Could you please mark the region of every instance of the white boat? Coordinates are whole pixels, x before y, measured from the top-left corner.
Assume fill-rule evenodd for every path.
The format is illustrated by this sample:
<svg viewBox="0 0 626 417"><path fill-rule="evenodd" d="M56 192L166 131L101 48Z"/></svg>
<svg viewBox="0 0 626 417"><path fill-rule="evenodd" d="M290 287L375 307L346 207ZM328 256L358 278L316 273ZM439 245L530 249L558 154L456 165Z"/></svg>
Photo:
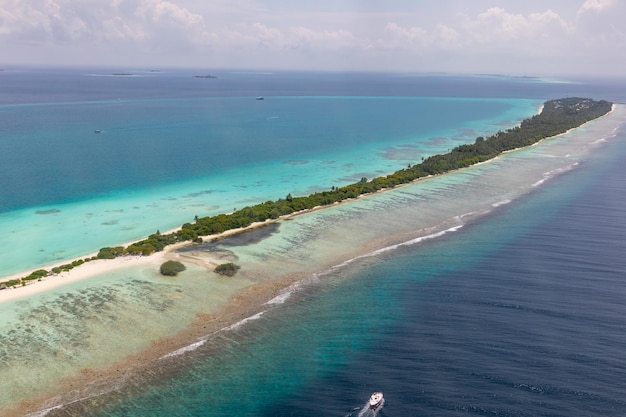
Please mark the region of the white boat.
<svg viewBox="0 0 626 417"><path fill-rule="evenodd" d="M384 400L383 393L381 392L374 392L371 396L368 403L370 409L375 411L376 410L384 404Z"/></svg>

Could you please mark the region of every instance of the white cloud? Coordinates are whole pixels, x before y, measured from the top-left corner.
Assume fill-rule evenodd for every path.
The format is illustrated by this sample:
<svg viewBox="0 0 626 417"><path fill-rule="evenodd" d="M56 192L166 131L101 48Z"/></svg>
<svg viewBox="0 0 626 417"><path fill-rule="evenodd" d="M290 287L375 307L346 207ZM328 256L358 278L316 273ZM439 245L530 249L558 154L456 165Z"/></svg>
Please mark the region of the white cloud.
<svg viewBox="0 0 626 417"><path fill-rule="evenodd" d="M225 49L235 46L240 49L247 49L252 50L263 47L265 51L270 50L277 52L291 49L312 50L337 50L348 47L357 47L358 41L351 32L342 30L331 31L321 30L317 31L305 26L295 26L282 29L257 22L250 25L239 25L236 30L222 31L213 34L213 43L216 48Z"/></svg>
<svg viewBox="0 0 626 417"><path fill-rule="evenodd" d="M330 31L326 30L318 31L302 26L291 28L291 43L300 46L305 45L311 47L317 47L325 49L333 49L357 46L358 41L353 34L349 31L338 29L340 30Z"/></svg>
<svg viewBox="0 0 626 417"><path fill-rule="evenodd" d="M446 46L457 45L461 39L461 34L456 30L452 28L442 24L438 24L435 30L438 39L440 39Z"/></svg>
<svg viewBox="0 0 626 417"><path fill-rule="evenodd" d="M388 22L385 27L381 37L374 43L376 47L384 49L419 49L424 47L431 43L431 35L425 29L416 26L408 27L404 27L394 22Z"/></svg>
<svg viewBox="0 0 626 417"><path fill-rule="evenodd" d="M598 13L610 8L614 4L614 0L586 0L584 4L580 8L578 11L578 15L588 12L594 12Z"/></svg>
<svg viewBox="0 0 626 417"><path fill-rule="evenodd" d="M529 14L509 13L504 8L493 7L472 17L460 15L456 20L446 24L434 22L433 27L403 26L394 22L387 23L377 43L378 47L417 50L449 50L463 48L484 51L489 48L500 48L504 45L519 45L523 44L525 48L544 43L546 38L555 39L563 39L572 29L570 25L556 13L551 10Z"/></svg>
<svg viewBox="0 0 626 417"><path fill-rule="evenodd" d="M568 23L552 10L548 10L540 13L532 13L527 15L511 13L502 8L495 7L489 9L485 12L481 13L474 19L468 21L465 26L467 34L477 41L484 43L503 43L508 41L524 39L529 40L550 35L558 38L571 29Z"/></svg>
<svg viewBox="0 0 626 417"><path fill-rule="evenodd" d="M256 22L252 25L248 34L242 37L242 39L248 39L252 41L262 42L269 45L273 45L278 46L283 45L285 41L285 37L283 33L279 30L275 28L269 27L264 24Z"/></svg>
<svg viewBox="0 0 626 417"><path fill-rule="evenodd" d="M433 69L463 71L472 61L489 71L491 65L518 67L520 62L536 62L537 69L549 64L571 68L584 59L588 69L604 55L604 63L626 54L626 38L620 21L626 12L626 3L614 0L545 0L540 8L533 2L522 3L512 0L499 0L494 8L490 0L442 0L427 7L410 1L387 4L378 2L340 3L327 1L297 2L281 0L0 0L0 40L4 49L3 57L30 62L43 58L63 63L69 60L79 61L86 50L106 62L123 62L130 57L136 63L194 65L210 61L212 65L308 67L312 64L329 68L353 65L358 68L392 68L395 61L405 69L420 70L426 62Z"/></svg>
<svg viewBox="0 0 626 417"><path fill-rule="evenodd" d="M203 24L203 17L199 14L193 13L184 7L181 7L169 1L153 0L146 0L139 8L138 12L139 14L155 23L162 24L174 24L181 27L201 25Z"/></svg>
<svg viewBox="0 0 626 417"><path fill-rule="evenodd" d="M0 2L0 34L13 36L14 39L29 42L68 42L80 39L90 38L92 32L89 26L74 9L65 7L59 2L52 0L35 0L28 2L16 0L5 0Z"/></svg>
<svg viewBox="0 0 626 417"><path fill-rule="evenodd" d="M130 41L136 41L145 40L147 37L147 33L138 25L131 24L119 16L116 16L102 22L103 32L103 36L109 40Z"/></svg>

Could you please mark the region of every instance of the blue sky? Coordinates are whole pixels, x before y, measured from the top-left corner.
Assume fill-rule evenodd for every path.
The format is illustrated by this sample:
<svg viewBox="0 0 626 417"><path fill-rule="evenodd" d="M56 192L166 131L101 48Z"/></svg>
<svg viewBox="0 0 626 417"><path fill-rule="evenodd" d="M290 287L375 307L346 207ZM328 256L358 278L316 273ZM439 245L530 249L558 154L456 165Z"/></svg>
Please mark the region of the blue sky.
<svg viewBox="0 0 626 417"><path fill-rule="evenodd" d="M105 65L113 67L174 67L394 71L477 73L501 73L517 75L623 75L626 62L626 1L620 0L386 0L117 0L0 0L0 67L15 65Z"/></svg>

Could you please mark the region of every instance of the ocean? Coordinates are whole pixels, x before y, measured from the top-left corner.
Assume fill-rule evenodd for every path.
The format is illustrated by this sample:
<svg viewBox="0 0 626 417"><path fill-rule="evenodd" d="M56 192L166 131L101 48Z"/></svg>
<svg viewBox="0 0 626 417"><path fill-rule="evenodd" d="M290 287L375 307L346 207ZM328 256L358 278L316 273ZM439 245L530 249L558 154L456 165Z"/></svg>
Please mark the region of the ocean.
<svg viewBox="0 0 626 417"><path fill-rule="evenodd" d="M102 248L139 240L158 230L169 230L201 216L218 214L289 194L304 195L388 173L498 129L511 126L537 112L542 101L535 98L479 97L449 97L445 94L412 96L400 89L407 77L361 75L355 80L337 75L225 73L216 79L194 78L193 73L139 73L135 76L114 75L110 72L88 70L71 72L7 71L0 73L0 85L12 102L0 106L2 184L0 190L0 245L6 252L0 263L1 276L84 256ZM429 79L418 78L413 90L432 89ZM445 80L434 77L435 82L445 86Z"/></svg>
<svg viewBox="0 0 626 417"><path fill-rule="evenodd" d="M242 289L276 275L299 274L300 279L254 314L221 331L202 335L143 369L129 371L112 386L78 389L36 415L70 416L367 416L365 403L372 391L383 390L386 400L379 416L619 416L624 415L626 318L624 194L626 183L620 173L626 150L623 108L614 117L585 126L567 137L505 156L494 162L304 216L223 241L190 249L193 255L223 253L243 264L241 279L225 282L192 265L179 281L159 281L152 272L128 270L0 306L0 374L4 383L0 403L5 406L85 367L96 369L112 363L111 350L122 357L144 349L146 341L170 336ZM219 212L292 193L299 194L393 171L421 158L507 127L537 112L545 99L575 95L624 102L626 84L616 81L578 80L574 82L508 77L397 74L217 73L218 79L194 78L194 72L147 72L121 76L98 70L0 73L8 92L0 109L3 153L2 226L4 251L3 270L12 273L85 253L181 224L198 214ZM16 235L23 237L23 246L15 250Z"/></svg>

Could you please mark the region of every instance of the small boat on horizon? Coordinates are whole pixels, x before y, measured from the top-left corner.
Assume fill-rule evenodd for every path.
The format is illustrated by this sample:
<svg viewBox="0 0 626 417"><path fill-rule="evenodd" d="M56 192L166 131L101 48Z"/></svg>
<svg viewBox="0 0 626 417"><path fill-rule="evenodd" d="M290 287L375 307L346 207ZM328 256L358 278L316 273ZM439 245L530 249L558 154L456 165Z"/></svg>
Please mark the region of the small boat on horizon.
<svg viewBox="0 0 626 417"><path fill-rule="evenodd" d="M95 132L93 133L98 134L102 132L102 130L98 129L97 129L93 131Z"/></svg>
<svg viewBox="0 0 626 417"><path fill-rule="evenodd" d="M379 408L384 404L384 400L383 393L381 392L374 392L371 396L368 402L369 409L375 411Z"/></svg>
<svg viewBox="0 0 626 417"><path fill-rule="evenodd" d="M264 97L260 96L256 97L256 100L264 100Z"/></svg>

